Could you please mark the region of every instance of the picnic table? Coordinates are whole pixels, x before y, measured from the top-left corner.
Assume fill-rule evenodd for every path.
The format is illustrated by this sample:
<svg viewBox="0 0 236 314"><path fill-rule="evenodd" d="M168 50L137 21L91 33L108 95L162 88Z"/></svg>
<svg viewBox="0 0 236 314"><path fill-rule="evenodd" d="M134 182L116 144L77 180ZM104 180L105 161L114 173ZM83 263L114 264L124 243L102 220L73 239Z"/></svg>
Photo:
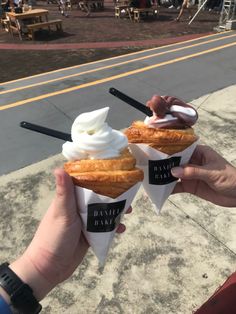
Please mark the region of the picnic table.
<svg viewBox="0 0 236 314"><path fill-rule="evenodd" d="M62 20L53 20L49 21L48 18L49 11L45 9L42 9L38 8L36 9L32 9L25 12L20 13L10 12L6 13L9 20L9 31L13 36L13 32L16 32L19 36L19 37L22 41L22 37L23 33L27 33L30 38L34 40L34 31L39 30L37 29L48 28L50 31L50 26L52 25L56 25L57 29L61 29Z"/></svg>
<svg viewBox="0 0 236 314"><path fill-rule="evenodd" d="M123 11L124 15L130 16L129 17L131 21L132 19L131 11L130 9L130 5L128 4L124 4L120 3L115 6L115 17L117 18L121 18L122 14Z"/></svg>
<svg viewBox="0 0 236 314"><path fill-rule="evenodd" d="M135 22L140 22L141 18L143 15L148 16L149 14L155 17L157 17L158 11L158 6L156 5L152 5L151 7L143 8L136 8L131 6L130 3L125 2L121 1L123 2L117 2L117 4L115 6L115 17L118 18L122 17L123 16L128 16L130 20L134 21ZM123 12L124 14L121 13Z"/></svg>

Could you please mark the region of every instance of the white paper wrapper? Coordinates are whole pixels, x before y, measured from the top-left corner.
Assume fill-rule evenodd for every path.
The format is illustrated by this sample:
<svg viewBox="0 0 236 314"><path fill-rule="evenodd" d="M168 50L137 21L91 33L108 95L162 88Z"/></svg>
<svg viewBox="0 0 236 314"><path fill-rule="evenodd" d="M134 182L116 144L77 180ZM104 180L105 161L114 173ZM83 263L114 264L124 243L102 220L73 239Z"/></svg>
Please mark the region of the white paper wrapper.
<svg viewBox="0 0 236 314"><path fill-rule="evenodd" d="M97 194L90 190L76 186L75 187L77 199L77 203L80 210L80 214L82 222L82 226L83 232L87 240L98 259L101 265L104 265L106 257L113 240L117 228L124 214L130 206L141 184L141 181L124 193L115 199L98 194Z"/></svg>
<svg viewBox="0 0 236 314"><path fill-rule="evenodd" d="M172 192L177 182L176 178L171 175L171 168L188 163L198 143L198 140L190 146L181 152L176 153L172 155L165 154L151 147L146 144L128 144L131 150L136 159L137 167L141 168L144 172L144 177L143 186L146 192L147 193L156 209L157 213L159 214L162 207L169 196Z"/></svg>

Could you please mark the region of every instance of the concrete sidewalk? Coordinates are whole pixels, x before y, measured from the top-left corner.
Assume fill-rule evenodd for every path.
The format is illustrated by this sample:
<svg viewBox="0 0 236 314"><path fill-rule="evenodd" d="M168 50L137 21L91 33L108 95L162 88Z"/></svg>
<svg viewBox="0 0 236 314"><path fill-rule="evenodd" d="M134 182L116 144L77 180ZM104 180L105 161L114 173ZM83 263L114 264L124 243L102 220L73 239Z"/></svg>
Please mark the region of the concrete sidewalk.
<svg viewBox="0 0 236 314"><path fill-rule="evenodd" d="M170 197L159 216L156 215L149 200L141 189L133 204L133 213L124 219L128 230L122 235L117 235L109 255L105 268L101 270L93 253L89 252L83 263L69 280L59 286L42 302L44 309L42 313L52 314L56 313L81 314L90 314L94 313L105 314L147 314L151 313L170 314L188 314L197 309L235 269L236 253L236 208L222 208L188 195L175 195ZM60 156L54 156L48 159L5 176L1 177L0 189L1 207L0 238L4 240L1 245L1 262L8 260L11 261L19 255L30 241L38 223L53 197L54 193L54 179L52 173L54 168L62 165L64 159ZM195 129L201 138L201 142L211 146L218 151L229 161L236 165L235 123L236 109L235 103L236 95L236 85L202 97L191 102L198 108L199 116L199 121Z"/></svg>

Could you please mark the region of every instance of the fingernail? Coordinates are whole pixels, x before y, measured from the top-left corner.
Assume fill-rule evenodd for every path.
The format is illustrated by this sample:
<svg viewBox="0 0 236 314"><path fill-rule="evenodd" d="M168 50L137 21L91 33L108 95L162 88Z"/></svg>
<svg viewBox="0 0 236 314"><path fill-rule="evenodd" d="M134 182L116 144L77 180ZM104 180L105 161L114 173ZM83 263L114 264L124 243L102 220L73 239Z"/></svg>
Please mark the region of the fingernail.
<svg viewBox="0 0 236 314"><path fill-rule="evenodd" d="M184 172L182 167L175 167L171 169L171 172L174 177L178 177L178 178L183 176Z"/></svg>

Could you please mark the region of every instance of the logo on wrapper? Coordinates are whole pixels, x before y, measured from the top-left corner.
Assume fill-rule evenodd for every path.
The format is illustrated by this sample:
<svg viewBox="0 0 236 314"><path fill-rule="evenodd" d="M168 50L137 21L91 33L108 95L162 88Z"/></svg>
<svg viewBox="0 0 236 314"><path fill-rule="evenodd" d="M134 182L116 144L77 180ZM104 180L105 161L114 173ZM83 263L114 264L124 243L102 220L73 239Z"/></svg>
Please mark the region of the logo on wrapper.
<svg viewBox="0 0 236 314"><path fill-rule="evenodd" d="M112 203L97 203L89 204L88 206L87 227L87 231L90 232L110 232L114 230L120 222L121 214L123 211L125 207L126 200L121 201Z"/></svg>
<svg viewBox="0 0 236 314"><path fill-rule="evenodd" d="M160 160L149 160L149 184L156 185L164 185L172 182L177 180L177 178L173 177L171 173L171 169L174 167L179 166L181 159L181 157L169 157L171 158Z"/></svg>

